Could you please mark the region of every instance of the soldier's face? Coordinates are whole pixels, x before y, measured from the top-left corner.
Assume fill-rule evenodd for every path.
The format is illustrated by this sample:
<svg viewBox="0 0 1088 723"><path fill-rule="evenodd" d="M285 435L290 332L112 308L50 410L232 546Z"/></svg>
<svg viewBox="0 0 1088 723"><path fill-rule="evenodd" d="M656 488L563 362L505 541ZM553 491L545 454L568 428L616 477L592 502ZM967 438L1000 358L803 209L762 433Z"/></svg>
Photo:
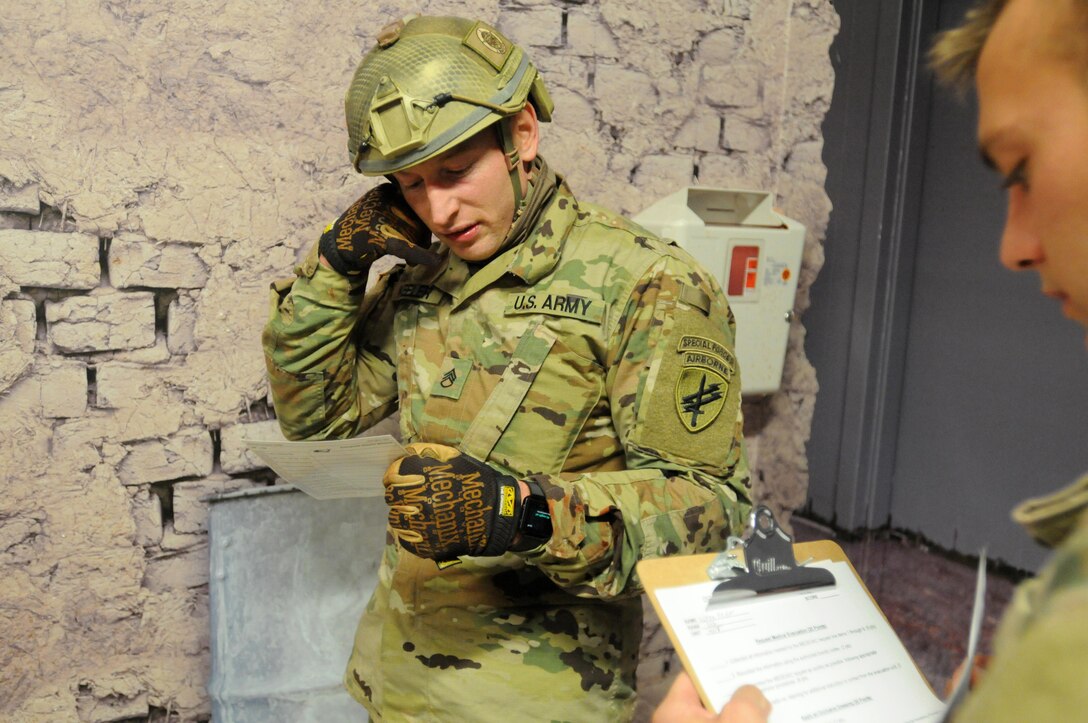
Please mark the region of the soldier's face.
<svg viewBox="0 0 1088 723"><path fill-rule="evenodd" d="M1088 61L1084 56L1068 45L1084 25L1071 0L1041 3L1030 0L1012 0L997 21L980 57L976 79L980 110L978 132L982 153L1004 178L1008 191L1007 217L1000 248L1001 262L1012 270L1034 269L1040 276L1043 293L1059 301L1065 315L1088 327Z"/></svg>
<svg viewBox="0 0 1088 723"><path fill-rule="evenodd" d="M494 255L503 244L512 225L515 201L506 159L493 128L488 128L466 141L438 156L408 169L393 174L407 202L433 233L454 254L467 261L483 261ZM514 138L524 162L534 160L536 152L536 116L529 107L514 119ZM518 166L523 190L526 185L524 170ZM526 129L524 113L533 127Z"/></svg>

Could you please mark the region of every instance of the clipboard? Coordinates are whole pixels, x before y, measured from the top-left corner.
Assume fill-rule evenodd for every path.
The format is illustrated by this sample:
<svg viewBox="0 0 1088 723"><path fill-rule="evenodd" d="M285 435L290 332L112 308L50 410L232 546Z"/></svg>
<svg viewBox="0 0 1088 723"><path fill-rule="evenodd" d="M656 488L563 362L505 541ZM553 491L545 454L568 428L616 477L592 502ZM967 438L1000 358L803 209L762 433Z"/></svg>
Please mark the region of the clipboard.
<svg viewBox="0 0 1088 723"><path fill-rule="evenodd" d="M696 583L709 583L713 581L707 572L711 565L718 557L719 553L709 553L642 560L637 563L636 570L656 613L685 668L695 683L703 703L709 707L710 699L704 690L684 647L678 641L678 637L673 627L673 621L663 609L657 593L660 589L684 586ZM845 562L876 608L880 608L838 543L828 540L798 543L793 544L795 557L802 560L809 559ZM736 549L736 553L743 563L743 549Z"/></svg>
<svg viewBox="0 0 1088 723"><path fill-rule="evenodd" d="M710 578L708 567L720 557L716 553L643 560L635 568L658 616L706 708L718 712L736 688L745 683L758 685L774 706L771 723L830 720L895 721L901 712L903 721L940 721L947 707L936 696L840 546L829 540L793 544L795 559L834 571L836 586L780 593L771 590L734 602L709 604L719 580ZM806 659L818 662L823 651L826 668L809 675L809 684L802 680L811 670L790 680L788 670L793 662ZM849 684L826 684L831 693L817 692L815 678L837 668L843 680L860 676ZM737 649L754 647L776 652L777 659L755 653L750 659L732 658ZM783 611L807 609L818 617L793 622ZM875 685L882 691L878 699L865 692ZM731 683L721 683L732 671L736 670ZM732 552L743 557L743 548ZM796 655L789 649L798 645Z"/></svg>

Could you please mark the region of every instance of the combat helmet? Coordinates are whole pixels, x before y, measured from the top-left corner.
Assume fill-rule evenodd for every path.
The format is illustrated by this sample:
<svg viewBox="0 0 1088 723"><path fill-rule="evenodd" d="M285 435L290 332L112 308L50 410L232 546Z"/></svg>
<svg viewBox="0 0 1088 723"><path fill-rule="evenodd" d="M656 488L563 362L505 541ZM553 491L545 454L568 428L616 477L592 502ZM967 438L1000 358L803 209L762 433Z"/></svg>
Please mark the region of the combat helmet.
<svg viewBox="0 0 1088 723"><path fill-rule="evenodd" d="M550 121L553 104L540 77L525 51L484 22L452 17L417 16L393 23L382 29L376 45L360 62L347 92L345 104L350 151L354 168L365 176L387 175L417 165L472 137L485 128L520 111L530 99L540 121ZM514 175L518 158L505 123L500 124L501 138ZM515 195L520 198L520 183L515 183Z"/></svg>

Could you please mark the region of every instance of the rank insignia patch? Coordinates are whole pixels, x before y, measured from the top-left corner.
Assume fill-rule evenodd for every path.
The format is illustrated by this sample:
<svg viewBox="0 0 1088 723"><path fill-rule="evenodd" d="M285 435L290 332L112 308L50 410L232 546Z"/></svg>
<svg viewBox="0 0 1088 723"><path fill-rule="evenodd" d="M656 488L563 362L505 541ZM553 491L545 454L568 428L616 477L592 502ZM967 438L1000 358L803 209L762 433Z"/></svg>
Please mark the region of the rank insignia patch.
<svg viewBox="0 0 1088 723"><path fill-rule="evenodd" d="M460 398L465 384L472 370L472 360L464 358L451 358L446 359L439 371L438 377L431 390L431 395L456 400Z"/></svg>
<svg viewBox="0 0 1088 723"><path fill-rule="evenodd" d="M724 407L730 381L716 371L700 366L689 366L682 369L676 383L675 392L676 409L685 428L691 432L697 432L709 426L718 416Z"/></svg>

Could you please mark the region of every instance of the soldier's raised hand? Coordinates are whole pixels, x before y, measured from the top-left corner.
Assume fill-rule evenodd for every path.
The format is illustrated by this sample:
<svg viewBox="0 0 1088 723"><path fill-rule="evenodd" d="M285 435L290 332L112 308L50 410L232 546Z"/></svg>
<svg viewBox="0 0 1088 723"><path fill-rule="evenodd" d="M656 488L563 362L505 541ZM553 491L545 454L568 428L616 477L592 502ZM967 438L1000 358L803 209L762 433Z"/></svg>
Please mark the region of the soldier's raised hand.
<svg viewBox="0 0 1088 723"><path fill-rule="evenodd" d="M324 230L319 243L321 254L333 269L344 276L365 275L373 261L386 254L394 255L410 263L431 266L439 264L439 257L429 249L432 234L411 209L393 184L383 183L369 190Z"/></svg>

